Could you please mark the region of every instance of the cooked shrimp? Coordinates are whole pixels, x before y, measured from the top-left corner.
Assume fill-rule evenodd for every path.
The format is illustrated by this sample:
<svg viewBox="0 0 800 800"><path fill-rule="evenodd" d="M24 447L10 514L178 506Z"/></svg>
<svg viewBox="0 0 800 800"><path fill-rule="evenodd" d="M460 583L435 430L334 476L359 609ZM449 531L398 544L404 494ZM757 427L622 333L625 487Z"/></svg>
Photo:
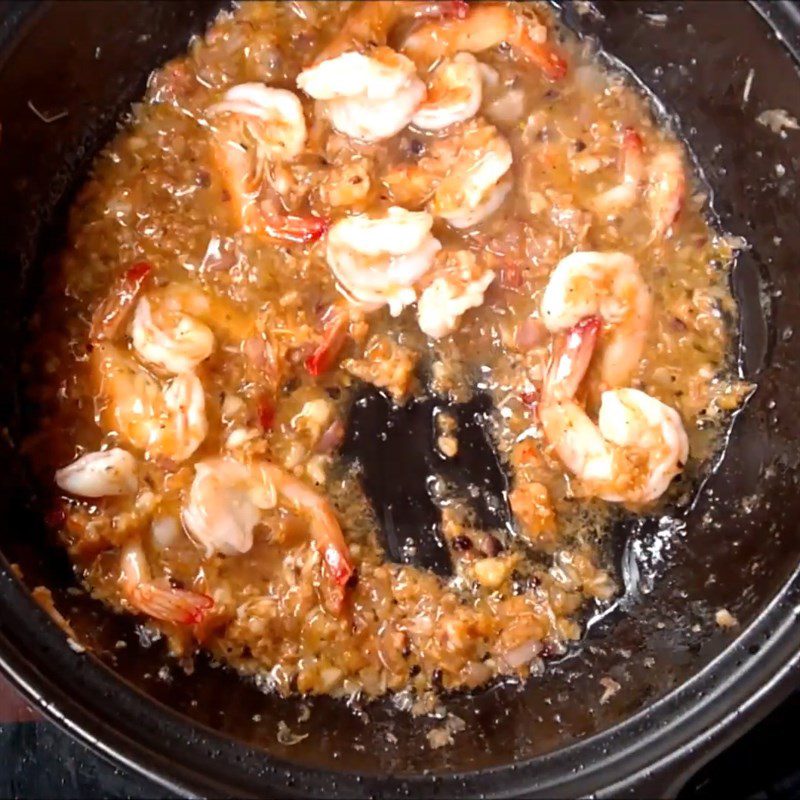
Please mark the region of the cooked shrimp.
<svg viewBox="0 0 800 800"><path fill-rule="evenodd" d="M419 297L418 304L418 321L420 329L429 337L440 338L456 330L462 316L468 309L480 306L483 302L485 291L495 278L495 272L480 267L474 254L468 251L456 251L444 254L444 266L432 271L429 281Z"/></svg>
<svg viewBox="0 0 800 800"><path fill-rule="evenodd" d="M492 48L506 42L514 52L540 69L547 78L557 81L566 74L566 62L553 44L547 41L548 31L546 26L524 19L507 6L481 3L471 6L466 18L450 18L429 22L416 29L406 39L401 48L416 62L429 64L443 57L451 56L461 51L475 53Z"/></svg>
<svg viewBox="0 0 800 800"><path fill-rule="evenodd" d="M478 61L470 53L458 53L454 57L441 61L431 75L425 100L413 116L411 122L420 129L438 131L460 122L464 122L474 117L481 105L483 95L481 69Z"/></svg>
<svg viewBox="0 0 800 800"><path fill-rule="evenodd" d="M650 214L653 221L653 237L668 236L683 206L686 192L686 178L681 151L676 147L666 146L654 155L648 166L648 186L647 197Z"/></svg>
<svg viewBox="0 0 800 800"><path fill-rule="evenodd" d="M511 178L502 180L512 165L512 152L508 142L492 125L471 125L454 142L457 152L448 173L436 188L430 206L431 213L443 219L455 228L470 228L484 220L499 208L511 188Z"/></svg>
<svg viewBox="0 0 800 800"><path fill-rule="evenodd" d="M418 208L426 203L432 214L443 219L455 228L468 228L477 225L499 208L512 186L510 178L505 177L513 162L510 145L494 126L473 120L458 131L432 144L427 155L415 163L393 167L383 178L396 200Z"/></svg>
<svg viewBox="0 0 800 800"><path fill-rule="evenodd" d="M213 458L195 464L195 476L190 490L188 502L182 513L183 523L192 539L210 555L216 552L227 556L248 552L253 544L253 531L260 520L262 511L276 507L277 497L274 487L254 485L252 471L243 464L230 458Z"/></svg>
<svg viewBox="0 0 800 800"><path fill-rule="evenodd" d="M632 207L640 197L642 185L645 175L645 163L642 139L635 130L628 128L623 133L621 153L622 177L621 183L595 197L592 204L594 210L602 214L617 214Z"/></svg>
<svg viewBox="0 0 800 800"><path fill-rule="evenodd" d="M620 184L602 193L593 200L592 207L597 213L608 215L617 214L633 207L641 196L646 183L645 195L648 210L653 226L653 238L667 237L683 206L686 190L686 175L680 150L674 146L663 145L651 156L646 159L641 136L634 130L629 128L624 131L621 151L622 179Z"/></svg>
<svg viewBox="0 0 800 800"><path fill-rule="evenodd" d="M417 300L414 285L429 269L441 245L431 234L433 218L425 212L410 212L398 207L390 207L381 217L371 217L365 214L350 216L339 221L329 231L327 243L327 261L342 293L353 303L372 310L388 304L391 314L397 316L404 307Z"/></svg>
<svg viewBox="0 0 800 800"><path fill-rule="evenodd" d="M175 375L192 370L213 353L215 338L210 328L197 318L208 313L210 303L204 294L189 287L178 287L171 285L165 290L160 290L142 298L137 305L131 325L131 334L133 347L142 359Z"/></svg>
<svg viewBox="0 0 800 800"><path fill-rule="evenodd" d="M124 598L137 611L163 621L184 625L192 625L201 622L206 614L214 605L212 598L204 594L172 587L166 578L156 581L152 579L149 565L139 538L128 542L123 548L121 554L121 571L120 582Z"/></svg>
<svg viewBox="0 0 800 800"><path fill-rule="evenodd" d="M233 87L224 94L221 101L208 107L206 111L208 116L228 115L228 120L246 129L254 141L259 152L268 160L292 160L304 150L307 133L302 105L298 97L291 91L269 87L262 83L245 83ZM228 127L223 124L217 133L223 138L227 137Z"/></svg>
<svg viewBox="0 0 800 800"><path fill-rule="evenodd" d="M334 585L342 589L354 571L349 560L349 551L335 514L326 500L289 473L267 461L259 460L246 464L227 458L212 458L198 463L188 502L183 511L182 518L188 533L208 554L219 552L229 555L246 552L252 547L254 529L261 519L262 511L274 508L281 498L292 510L307 520L312 538L323 559L326 571Z"/></svg>
<svg viewBox="0 0 800 800"><path fill-rule="evenodd" d="M378 47L367 55L357 52L347 52L337 57L322 62L300 73L297 80L298 87L314 98L323 102L323 107L337 131L352 138L364 141L377 141L391 137L408 125L425 96L425 85L417 75L413 62L387 47Z"/></svg>
<svg viewBox="0 0 800 800"><path fill-rule="evenodd" d="M124 449L114 448L108 450L86 453L67 466L55 471L55 483L64 491L74 495L95 498L130 494L134 494L138 487L137 466L136 459Z"/></svg>
<svg viewBox="0 0 800 800"><path fill-rule="evenodd" d="M239 139L244 137L238 139L216 140L214 149L215 159L231 204L236 224L248 232L257 234L269 240L281 242L285 241L305 243L319 239L327 229L327 221L310 215L302 216L279 213L266 213L259 202L261 197L268 165L256 148L251 148Z"/></svg>
<svg viewBox="0 0 800 800"><path fill-rule="evenodd" d="M539 409L539 417L546 437L564 464L582 483L587 493L609 501L640 505L654 501L664 493L672 479L682 471L688 457L688 440L679 415L675 410L643 392L628 388L602 392L597 424L593 422L574 397L585 374L595 346L600 326L598 318L587 318L571 328L557 346L547 373Z"/></svg>
<svg viewBox="0 0 800 800"><path fill-rule="evenodd" d="M312 216L300 216L266 211L259 202L268 172L276 163L293 159L304 150L307 133L301 102L292 92L255 83L237 85L225 93L222 101L209 107L206 113L213 119L214 155L238 225L269 240L306 243L320 238L327 228L325 221Z"/></svg>
<svg viewBox="0 0 800 800"><path fill-rule="evenodd" d="M606 325L601 362L601 380L604 388L614 388L624 385L638 365L647 338L652 312L652 297L633 258L623 253L611 252L605 253L585 251L573 253L561 260L551 274L542 298L541 307L543 321L550 331L562 331L572 327L582 319L598 314Z"/></svg>
<svg viewBox="0 0 800 800"><path fill-rule="evenodd" d="M91 363L96 396L99 403L99 421L107 431L115 431L125 442L153 457L162 457L177 461L184 461L196 450L206 437L208 425L205 409L205 395L202 383L194 372L185 372L172 379L164 387L124 351L113 345L104 343L94 346L91 356Z"/></svg>
<svg viewBox="0 0 800 800"><path fill-rule="evenodd" d="M213 352L215 344L215 331L237 344L246 340L255 333L255 321L221 297L204 292L200 287L183 283L171 283L144 295L137 305L131 325L131 336L134 349L143 360L174 375L193 370Z"/></svg>
<svg viewBox="0 0 800 800"><path fill-rule="evenodd" d="M334 58L347 51L356 50L360 51L368 46L385 45L392 29L402 18L441 17L466 17L469 7L465 0L367 0L355 4L352 10L345 19L340 31L315 59L315 64Z"/></svg>

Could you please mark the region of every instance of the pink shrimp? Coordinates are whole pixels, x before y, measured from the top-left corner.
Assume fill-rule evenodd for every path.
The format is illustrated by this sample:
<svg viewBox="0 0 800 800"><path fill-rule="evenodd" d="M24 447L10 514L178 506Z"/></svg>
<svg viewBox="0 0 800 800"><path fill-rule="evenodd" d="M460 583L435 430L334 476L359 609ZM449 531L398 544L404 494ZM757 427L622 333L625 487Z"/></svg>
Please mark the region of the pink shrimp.
<svg viewBox="0 0 800 800"><path fill-rule="evenodd" d="M247 464L231 458L212 458L195 464L195 476L182 517L185 527L195 542L209 553L219 552L228 555L248 552L253 545L254 531L260 520L263 511L274 508L281 499L296 513L307 521L312 541L322 557L325 571L329 578L328 594L336 611L344 600L344 588L353 572L348 547L335 514L327 500L283 469L264 460L255 460Z"/></svg>
<svg viewBox="0 0 800 800"><path fill-rule="evenodd" d="M357 3L345 19L339 32L314 60L315 64L334 58L347 51L360 50L369 45L386 45L390 32L402 18L452 18L463 19L469 11L469 6L466 0L375 0Z"/></svg>
<svg viewBox="0 0 800 800"><path fill-rule="evenodd" d="M212 598L207 595L191 591L171 587L166 579L153 582L148 562L140 541L135 539L130 541L123 547L121 555L121 575L120 579L123 595L127 601L135 610L159 620L184 625L191 625L200 623L214 604Z"/></svg>
<svg viewBox="0 0 800 800"><path fill-rule="evenodd" d="M603 192L598 196L594 198L592 205L595 211L604 214L615 214L633 207L640 195L643 181L645 176L645 163L642 138L633 128L626 128L623 134L621 152L622 180L620 184Z"/></svg>
<svg viewBox="0 0 800 800"><path fill-rule="evenodd" d="M448 18L427 23L413 31L405 41L402 48L415 62L432 63L444 57L452 56L459 52L477 53L505 42L519 55L533 64L550 80L559 80L565 76L567 68L566 61L554 45L547 41L547 29L545 25L532 26L507 6L482 3L472 7L465 17Z"/></svg>
<svg viewBox="0 0 800 800"><path fill-rule="evenodd" d="M679 413L650 395L635 389L625 388L602 392L597 422L592 421L584 408L575 398L589 366L600 331L601 321L596 317L589 317L577 323L557 340L545 379L542 396L538 409L539 418L546 437L563 463L581 482L586 493L606 500L638 506L652 502L664 493L674 477L682 471L688 456L688 440Z"/></svg>

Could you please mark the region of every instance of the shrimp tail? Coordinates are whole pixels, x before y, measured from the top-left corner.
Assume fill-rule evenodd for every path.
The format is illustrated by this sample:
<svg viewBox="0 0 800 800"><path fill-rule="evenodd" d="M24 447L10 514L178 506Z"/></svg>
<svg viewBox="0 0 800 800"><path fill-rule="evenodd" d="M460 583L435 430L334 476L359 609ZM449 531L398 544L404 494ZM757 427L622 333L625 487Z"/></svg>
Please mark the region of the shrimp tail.
<svg viewBox="0 0 800 800"><path fill-rule="evenodd" d="M534 40L523 26L521 27L514 40L509 43L514 46L551 81L557 81L563 78L567 72L567 62L558 50L549 42L540 43Z"/></svg>
<svg viewBox="0 0 800 800"><path fill-rule="evenodd" d="M556 341L546 375L543 390L543 399L547 402L555 402L573 398L577 392L589 367L599 336L603 321L597 316L590 316L581 320L559 337Z"/></svg>
<svg viewBox="0 0 800 800"><path fill-rule="evenodd" d="M137 610L157 619L182 625L191 625L200 623L214 604L213 600L210 596L191 591L174 588L163 589L152 584L143 584L138 587L134 596Z"/></svg>

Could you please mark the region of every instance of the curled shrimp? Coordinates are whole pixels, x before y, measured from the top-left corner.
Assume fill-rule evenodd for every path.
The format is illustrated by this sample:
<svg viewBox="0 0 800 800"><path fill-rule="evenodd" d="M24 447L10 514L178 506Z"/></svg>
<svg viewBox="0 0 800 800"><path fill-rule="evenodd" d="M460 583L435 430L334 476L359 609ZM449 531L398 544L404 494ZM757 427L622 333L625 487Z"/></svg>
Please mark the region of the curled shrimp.
<svg viewBox="0 0 800 800"><path fill-rule="evenodd" d="M229 555L246 552L252 547L254 529L261 519L263 511L274 507L282 500L296 513L307 520L311 536L322 557L326 572L333 586L342 590L353 572L347 545L335 514L326 500L299 480L280 468L264 460L257 460L247 464L228 458L212 458L198 463L188 502L182 513L183 522L192 539L209 554L219 552Z"/></svg>
<svg viewBox="0 0 800 800"><path fill-rule="evenodd" d="M516 54L533 64L550 80L558 80L566 74L566 62L555 46L547 40L548 31L545 25L533 23L523 18L508 7L496 4L481 3L470 7L468 14L462 18L447 18L426 23L412 32L403 43L402 49L417 63L431 63L441 58L463 52L478 53L506 42Z"/></svg>
<svg viewBox="0 0 800 800"><path fill-rule="evenodd" d="M310 242L320 238L326 230L326 222L310 215L302 216L265 212L259 203L270 163L292 160L304 150L307 132L301 101L295 94L287 90L272 88L260 83L249 83L236 86L227 91L220 102L210 106L206 113L214 122L212 129L215 160L231 202L231 206L238 225L271 241Z"/></svg>
<svg viewBox="0 0 800 800"><path fill-rule="evenodd" d="M462 316L468 309L480 306L483 302L485 291L495 278L495 272L480 267L474 254L468 251L455 251L442 254L444 262L442 267L434 269L427 279L418 301L418 321L420 329L429 337L440 338L456 330Z"/></svg>
<svg viewBox="0 0 800 800"><path fill-rule="evenodd" d="M334 224L327 237L327 261L340 289L348 300L369 310L373 310L387 304L393 316L398 315L403 308L417 300L414 285L429 269L441 245L431 234L433 218L425 212L411 212L399 207L391 207L378 218L363 214L347 217Z"/></svg>
<svg viewBox="0 0 800 800"><path fill-rule="evenodd" d="M134 350L146 362L175 375L193 370L213 352L216 338L212 328L237 343L245 341L254 332L254 321L221 298L207 293L192 284L172 283L148 293L139 300L131 324L130 332Z"/></svg>
<svg viewBox="0 0 800 800"><path fill-rule="evenodd" d="M124 449L114 448L107 450L86 453L70 464L55 472L55 483L64 491L74 495L93 498L131 494L135 494L138 487L137 466L136 459Z"/></svg>
<svg viewBox="0 0 800 800"><path fill-rule="evenodd" d="M460 122L464 122L475 116L481 105L483 94L480 64L474 56L469 53L457 53L456 55L440 62L431 74L426 97L411 119L412 124L424 130L438 131Z"/></svg>
<svg viewBox="0 0 800 800"><path fill-rule="evenodd" d="M492 125L469 125L463 133L455 137L453 143L455 154L447 173L435 189L430 205L431 213L443 219L456 228L470 228L480 223L498 209L511 189L511 179L505 177L513 162L511 149L507 140Z"/></svg>
<svg viewBox="0 0 800 800"><path fill-rule="evenodd" d="M510 145L494 126L473 120L455 133L432 143L427 154L416 163L395 165L384 174L383 180L396 201L417 208L425 205L432 214L443 219L455 228L468 228L479 224L499 208L513 185L507 174L513 162Z"/></svg>
<svg viewBox="0 0 800 800"><path fill-rule="evenodd" d="M616 186L603 192L593 199L592 206L595 211L602 214L617 214L632 207L640 197L642 185L645 177L645 162L642 139L636 131L628 127L623 134L621 151L622 181Z"/></svg>
<svg viewBox="0 0 800 800"><path fill-rule="evenodd" d="M506 175L513 162L510 145L494 126L478 121L471 121L453 133L432 143L427 153L416 163L395 165L384 174L383 181L396 201L415 208L426 206L433 215L444 219L455 228L468 228L477 225L497 210L512 187L511 178Z"/></svg>
<svg viewBox="0 0 800 800"><path fill-rule="evenodd" d="M635 259L623 253L582 251L573 253L561 260L551 274L541 301L542 318L547 328L553 332L569 329L585 317L598 315L606 325L601 362L601 379L605 389L624 385L639 363L648 333L652 311L652 296L642 277Z"/></svg>
<svg viewBox="0 0 800 800"><path fill-rule="evenodd" d="M403 19L465 17L469 9L468 3L464 0L366 0L354 4L353 8L347 15L339 31L333 39L320 53L315 60L315 64L334 58L348 51L361 50L368 46L385 45L392 29Z"/></svg>
<svg viewBox="0 0 800 800"><path fill-rule="evenodd" d="M204 294L187 288L177 288L171 284L166 290L158 290L142 298L137 305L131 325L132 346L143 360L176 375L193 370L213 352L215 341L214 335L210 328L197 318L208 313L210 304Z"/></svg>
<svg viewBox="0 0 800 800"><path fill-rule="evenodd" d="M203 384L194 372L185 372L173 378L162 387L160 383L124 351L112 344L100 343L93 348L91 356L92 377L95 385L95 395L99 405L99 421L106 430L114 431L127 443L153 457L161 457L180 462L189 458L205 439L208 429Z"/></svg>
<svg viewBox="0 0 800 800"><path fill-rule="evenodd" d="M182 513L183 523L193 540L206 551L208 557L217 552L227 556L248 552L253 546L253 531L260 520L262 510L272 509L277 503L276 493L273 486L260 486L254 482L252 471L243 464L230 458L216 458L200 462L195 465L195 475L190 491L188 503Z"/></svg>
<svg viewBox="0 0 800 800"><path fill-rule="evenodd" d="M682 471L688 457L688 441L679 413L642 391L626 388L602 392L597 424L592 421L575 396L591 359L600 328L599 319L589 317L571 328L558 343L546 376L538 414L546 437L564 464L582 483L587 493L609 501L640 505L652 502L663 494L674 477Z"/></svg>
<svg viewBox="0 0 800 800"><path fill-rule="evenodd" d="M368 54L352 51L324 61L301 72L297 80L298 87L321 102L335 129L348 137L364 141L378 141L391 137L408 125L425 96L425 85L417 75L414 64L406 57L386 47L378 47Z"/></svg>
<svg viewBox="0 0 800 800"><path fill-rule="evenodd" d="M137 538L128 542L122 549L120 563L120 583L123 596L133 609L156 619L181 625L192 625L201 622L213 605L212 597L192 591L172 587L166 578L156 581L152 579L150 568L140 540Z"/></svg>

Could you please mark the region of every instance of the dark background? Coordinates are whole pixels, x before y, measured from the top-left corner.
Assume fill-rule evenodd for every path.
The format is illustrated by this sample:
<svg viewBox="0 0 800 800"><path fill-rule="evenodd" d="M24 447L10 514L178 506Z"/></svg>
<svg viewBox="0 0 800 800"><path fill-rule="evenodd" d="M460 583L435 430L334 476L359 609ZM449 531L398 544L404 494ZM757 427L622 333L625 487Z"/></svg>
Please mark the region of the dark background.
<svg viewBox="0 0 800 800"><path fill-rule="evenodd" d="M0 797L65 799L70 798L162 798L168 796L163 789L131 773L116 768L37 714L0 679ZM741 739L689 779L679 800L709 800L741 798L745 800L793 800L800 797L800 749L797 742L797 731L800 720L800 692L799 690Z"/></svg>

